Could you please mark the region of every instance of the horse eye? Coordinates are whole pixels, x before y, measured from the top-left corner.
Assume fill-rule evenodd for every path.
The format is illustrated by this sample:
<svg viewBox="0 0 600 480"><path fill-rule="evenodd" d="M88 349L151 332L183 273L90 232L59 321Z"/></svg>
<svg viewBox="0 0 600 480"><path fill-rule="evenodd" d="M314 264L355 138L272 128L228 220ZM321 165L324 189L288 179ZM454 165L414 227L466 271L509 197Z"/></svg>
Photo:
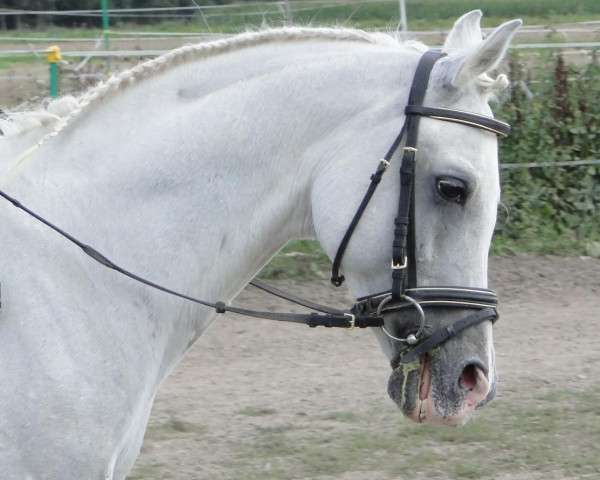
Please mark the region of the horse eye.
<svg viewBox="0 0 600 480"><path fill-rule="evenodd" d="M439 193L447 200L458 203L463 203L465 199L466 193L466 185L461 181L457 179L453 178L437 178L437 188Z"/></svg>

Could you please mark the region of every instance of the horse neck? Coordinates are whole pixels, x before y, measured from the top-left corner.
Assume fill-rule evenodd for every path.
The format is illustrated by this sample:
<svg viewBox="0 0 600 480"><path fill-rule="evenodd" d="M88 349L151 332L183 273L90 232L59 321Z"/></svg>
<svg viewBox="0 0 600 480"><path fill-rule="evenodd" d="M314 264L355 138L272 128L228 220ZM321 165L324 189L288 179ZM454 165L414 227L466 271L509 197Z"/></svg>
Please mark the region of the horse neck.
<svg viewBox="0 0 600 480"><path fill-rule="evenodd" d="M373 66L357 53L362 47L334 44L329 55L322 55L323 44L267 46L203 62L185 64L94 105L24 162L15 178L15 191L24 203L30 203L81 240L97 248L116 263L125 258L126 267L157 282L210 301L230 301L285 242L294 237L314 237L310 198L313 181L329 164L340 129L344 138L353 136L343 126L352 125L359 114L380 103L381 88L372 84L386 72L372 73ZM191 309L181 301L167 300L159 293L149 301L167 317L162 321L184 321L194 336L204 331L215 315ZM178 337L189 343L189 330ZM121 288L126 279L115 282L115 289Z"/></svg>

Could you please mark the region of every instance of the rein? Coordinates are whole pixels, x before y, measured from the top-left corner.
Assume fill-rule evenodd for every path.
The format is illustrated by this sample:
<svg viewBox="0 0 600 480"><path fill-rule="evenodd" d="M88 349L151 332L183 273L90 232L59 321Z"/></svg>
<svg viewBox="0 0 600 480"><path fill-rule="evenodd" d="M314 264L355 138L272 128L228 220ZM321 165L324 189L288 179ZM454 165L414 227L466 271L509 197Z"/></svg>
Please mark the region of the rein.
<svg viewBox="0 0 600 480"><path fill-rule="evenodd" d="M323 314L314 313L308 314L282 313L259 311L230 306L220 301L212 302L196 298L176 291L146 279L121 267L94 248L87 245L52 223L25 206L19 201L0 190L0 196L7 200L20 209L58 233L77 246L85 253L100 264L134 280L150 287L175 296L214 309L219 314L230 312L253 317L305 324L311 327L323 326L330 327L352 328L357 327L361 328L383 326L383 318L379 316L375 317L352 313L321 306L309 301L309 308L324 312ZM258 286L265 283L255 279L252 283ZM270 287L275 291L275 287Z"/></svg>
<svg viewBox="0 0 600 480"><path fill-rule="evenodd" d="M361 298L348 310L340 310L325 306L283 291L257 279L250 282L255 287L294 303L316 311L308 314L269 312L253 310L230 306L221 301L211 302L187 295L148 280L119 266L93 247L87 245L25 206L0 189L0 196L67 239L100 264L147 286L178 297L213 309L219 314L230 312L251 317L305 324L311 327L323 326L328 327L353 328L382 327L383 331L394 340L406 345L397 361L403 363L410 362L468 328L488 320L494 321L498 318L496 293L488 289L457 287L417 287L417 278L414 241L414 181L419 121L424 116L438 120L454 122L478 128L506 137L511 129L509 125L489 117L456 110L426 107L422 105L431 71L436 62L446 54L428 50L420 59L410 91L408 104L405 109L406 120L399 134L371 177L371 182L340 244L333 263L331 282L336 286L341 286L345 279L340 273L342 259L353 233L394 155L405 137L400 173L401 185L398 212L395 222L392 263L392 290ZM425 318L423 307L447 307L476 309L476 312L424 338ZM393 337L385 328L383 313L415 307L420 317L420 325L417 332L409 334L404 338Z"/></svg>

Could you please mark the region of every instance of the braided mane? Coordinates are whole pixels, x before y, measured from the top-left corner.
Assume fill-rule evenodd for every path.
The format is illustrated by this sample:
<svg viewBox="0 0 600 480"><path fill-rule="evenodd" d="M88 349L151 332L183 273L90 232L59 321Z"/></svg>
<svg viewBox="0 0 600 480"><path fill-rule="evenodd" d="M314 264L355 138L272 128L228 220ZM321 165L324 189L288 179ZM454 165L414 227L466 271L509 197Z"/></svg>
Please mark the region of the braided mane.
<svg viewBox="0 0 600 480"><path fill-rule="evenodd" d="M352 29L291 27L250 32L209 42L183 46L158 57L145 61L130 69L121 72L100 83L77 98L67 96L50 102L45 110L41 111L12 113L5 119L0 120L0 128L8 138L41 126L55 124L54 129L43 137L24 156L28 154L56 135L76 116L93 103L152 75L165 70L169 67L194 59L203 59L227 52L275 42L310 40L315 39L357 41L372 43L398 43L389 36L374 34Z"/></svg>

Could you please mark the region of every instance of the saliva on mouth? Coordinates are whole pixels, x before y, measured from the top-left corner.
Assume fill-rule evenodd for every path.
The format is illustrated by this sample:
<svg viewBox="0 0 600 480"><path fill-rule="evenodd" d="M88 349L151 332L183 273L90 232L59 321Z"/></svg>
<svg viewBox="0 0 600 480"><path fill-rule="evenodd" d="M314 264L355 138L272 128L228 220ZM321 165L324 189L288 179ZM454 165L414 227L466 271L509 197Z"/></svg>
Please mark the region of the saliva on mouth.
<svg viewBox="0 0 600 480"><path fill-rule="evenodd" d="M390 377L388 388L389 393L391 397L398 405L403 414L415 423L425 423L428 419L428 411L431 407L428 401L431 383L431 376L428 355L425 354L410 362L403 363L396 359L396 367Z"/></svg>

